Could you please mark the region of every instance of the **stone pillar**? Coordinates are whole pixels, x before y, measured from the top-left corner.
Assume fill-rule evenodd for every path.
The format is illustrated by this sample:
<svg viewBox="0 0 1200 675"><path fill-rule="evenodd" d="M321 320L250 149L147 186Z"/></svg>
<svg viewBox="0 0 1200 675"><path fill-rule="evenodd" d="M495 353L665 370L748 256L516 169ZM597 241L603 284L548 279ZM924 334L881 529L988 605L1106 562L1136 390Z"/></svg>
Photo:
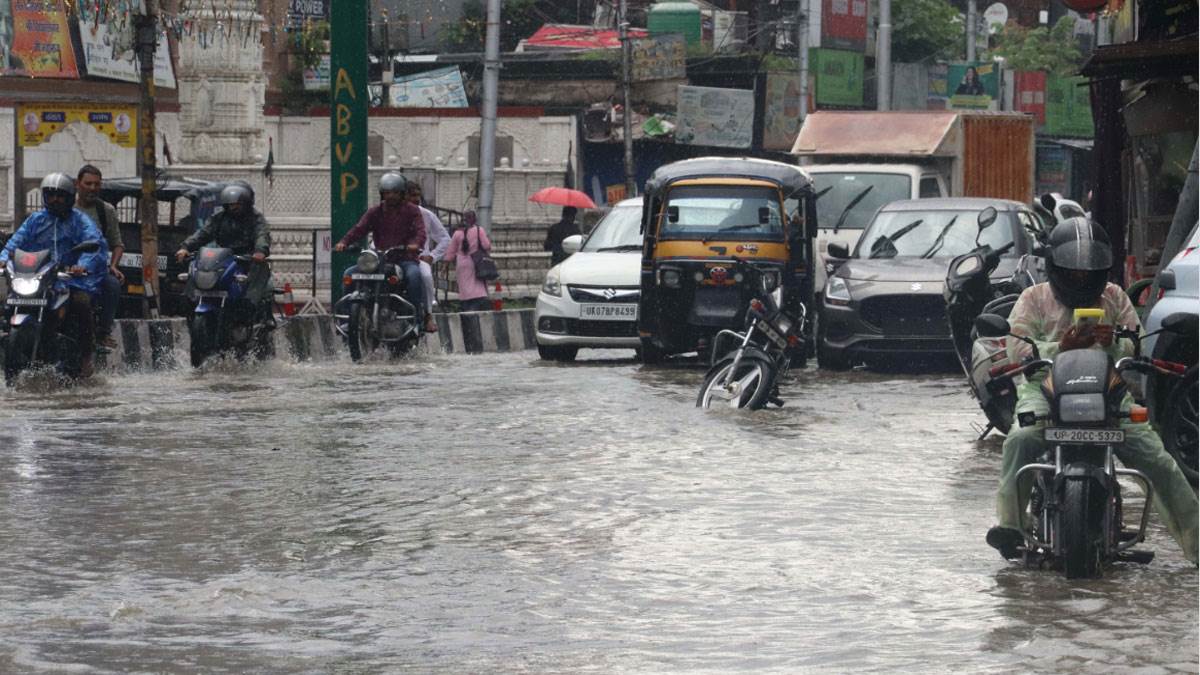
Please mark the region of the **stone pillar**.
<svg viewBox="0 0 1200 675"><path fill-rule="evenodd" d="M266 86L260 39L263 17L257 13L255 0L227 0L214 12L215 5L197 3L183 16L184 20L193 22L193 29L179 40L178 89L182 142L179 154L183 163L212 163L249 164L255 162L255 155L266 156L263 108Z"/></svg>

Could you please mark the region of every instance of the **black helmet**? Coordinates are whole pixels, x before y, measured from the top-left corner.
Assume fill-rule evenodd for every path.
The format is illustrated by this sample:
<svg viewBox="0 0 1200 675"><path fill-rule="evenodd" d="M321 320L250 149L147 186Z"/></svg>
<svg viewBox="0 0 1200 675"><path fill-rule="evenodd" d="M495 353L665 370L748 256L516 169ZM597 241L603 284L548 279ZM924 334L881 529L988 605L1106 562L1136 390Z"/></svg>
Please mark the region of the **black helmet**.
<svg viewBox="0 0 1200 675"><path fill-rule="evenodd" d="M378 188L381 195L385 192L391 192L406 193L408 180L402 174L395 172L387 172L380 179Z"/></svg>
<svg viewBox="0 0 1200 675"><path fill-rule="evenodd" d="M1047 275L1054 295L1064 305L1072 308L1092 305L1103 293L1113 261L1113 257L1108 235L1103 229L1085 217L1074 217L1064 220L1054 227L1049 236L1048 245ZM1068 272L1087 272L1086 282L1074 278Z"/></svg>
<svg viewBox="0 0 1200 675"><path fill-rule="evenodd" d="M76 189L74 180L60 171L46 175L40 185L43 201L48 211L59 217L66 217L74 206ZM65 197L65 203L51 207L47 198L51 194L59 194Z"/></svg>
<svg viewBox="0 0 1200 675"><path fill-rule="evenodd" d="M254 206L254 192L248 185L241 183L232 183L221 190L219 201L222 206L227 206L236 203L244 204L247 208Z"/></svg>

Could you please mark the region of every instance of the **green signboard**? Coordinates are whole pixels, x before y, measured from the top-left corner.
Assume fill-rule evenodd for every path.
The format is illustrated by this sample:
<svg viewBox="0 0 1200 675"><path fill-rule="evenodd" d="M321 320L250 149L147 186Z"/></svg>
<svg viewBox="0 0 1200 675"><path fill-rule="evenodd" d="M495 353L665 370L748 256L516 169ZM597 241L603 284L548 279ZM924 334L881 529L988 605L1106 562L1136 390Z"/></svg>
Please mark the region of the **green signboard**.
<svg viewBox="0 0 1200 675"><path fill-rule="evenodd" d="M353 227L367 208L369 187L367 177L368 79L367 29L368 17L367 0L338 0L337 11L331 14L330 103L331 232L335 243ZM331 261L331 302L341 296L341 272L355 262L351 254L334 252Z"/></svg>
<svg viewBox="0 0 1200 675"><path fill-rule="evenodd" d="M1045 113L1046 117L1045 132L1050 135L1058 136L1093 137L1094 129L1091 113L1090 95L1087 80L1081 77L1062 77L1048 76L1046 80Z"/></svg>
<svg viewBox="0 0 1200 675"><path fill-rule="evenodd" d="M949 94L950 108L957 109L990 109L993 101L998 98L1000 69L993 63L968 63L950 64L947 69L947 93Z"/></svg>
<svg viewBox="0 0 1200 675"><path fill-rule="evenodd" d="M819 105L848 106L862 106L864 101L864 58L862 53L818 48L810 50L810 66L815 74L816 83L815 102Z"/></svg>

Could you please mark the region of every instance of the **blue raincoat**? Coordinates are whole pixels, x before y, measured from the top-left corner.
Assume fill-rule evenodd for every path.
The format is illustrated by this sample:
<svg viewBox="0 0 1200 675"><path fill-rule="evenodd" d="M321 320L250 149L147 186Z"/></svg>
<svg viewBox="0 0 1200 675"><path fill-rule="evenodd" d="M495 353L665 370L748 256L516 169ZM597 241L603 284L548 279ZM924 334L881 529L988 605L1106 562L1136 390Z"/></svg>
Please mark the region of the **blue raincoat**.
<svg viewBox="0 0 1200 675"><path fill-rule="evenodd" d="M94 296L98 294L108 269L109 250L105 239L92 219L78 210L73 208L66 218L58 218L45 209L30 215L11 237L0 254L0 265L6 264L15 249L31 252L48 249L52 251L51 258L60 262L63 267L79 265L87 270L86 276L72 278L62 284L85 291ZM96 252L79 254L69 252L72 247L86 241L99 241L100 247Z"/></svg>

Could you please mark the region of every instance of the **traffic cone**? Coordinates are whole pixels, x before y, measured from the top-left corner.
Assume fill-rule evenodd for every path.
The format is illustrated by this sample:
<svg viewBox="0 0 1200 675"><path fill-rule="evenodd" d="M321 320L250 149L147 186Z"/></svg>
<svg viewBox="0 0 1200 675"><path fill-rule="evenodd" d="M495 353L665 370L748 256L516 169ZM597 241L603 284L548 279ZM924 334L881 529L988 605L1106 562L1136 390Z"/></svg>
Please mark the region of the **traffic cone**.
<svg viewBox="0 0 1200 675"><path fill-rule="evenodd" d="M493 307L493 311L502 311L503 307L503 301L499 294L502 290L502 285L498 279L495 283L494 290L497 295L494 298L492 302Z"/></svg>
<svg viewBox="0 0 1200 675"><path fill-rule="evenodd" d="M284 316L294 316L296 312L294 301L293 291L290 282L285 282L282 301Z"/></svg>

